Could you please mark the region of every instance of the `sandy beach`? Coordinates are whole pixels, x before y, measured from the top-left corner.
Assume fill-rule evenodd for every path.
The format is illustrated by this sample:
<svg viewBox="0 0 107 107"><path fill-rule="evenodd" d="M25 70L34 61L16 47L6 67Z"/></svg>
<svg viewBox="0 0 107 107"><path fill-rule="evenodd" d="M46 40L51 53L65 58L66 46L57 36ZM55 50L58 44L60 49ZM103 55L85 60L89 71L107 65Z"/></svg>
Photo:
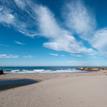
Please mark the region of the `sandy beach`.
<svg viewBox="0 0 107 107"><path fill-rule="evenodd" d="M0 0L0 107L107 107L107 0Z"/></svg>
<svg viewBox="0 0 107 107"><path fill-rule="evenodd" d="M81 73L65 73L47 74L49 73L43 74L44 73L40 74L38 73L36 74L9 74L1 75L0 77L0 107L107 107L107 75L106 70L97 72ZM2 88L1 87L4 87L4 89Z"/></svg>

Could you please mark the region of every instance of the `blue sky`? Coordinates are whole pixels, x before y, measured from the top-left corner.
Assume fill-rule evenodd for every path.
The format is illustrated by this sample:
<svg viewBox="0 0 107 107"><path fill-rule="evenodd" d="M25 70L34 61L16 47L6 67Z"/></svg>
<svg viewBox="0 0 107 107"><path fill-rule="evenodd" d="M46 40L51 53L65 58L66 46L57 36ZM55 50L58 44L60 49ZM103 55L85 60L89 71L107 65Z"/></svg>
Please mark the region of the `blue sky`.
<svg viewBox="0 0 107 107"><path fill-rule="evenodd" d="M107 64L107 8L107 1L105 0L49 0L10 0L12 1L6 0L0 0L0 65L20 65L24 66L28 65L30 66L35 65L42 66L63 65L68 66L66 65L76 66L80 65L87 66L95 66L102 65L106 66Z"/></svg>

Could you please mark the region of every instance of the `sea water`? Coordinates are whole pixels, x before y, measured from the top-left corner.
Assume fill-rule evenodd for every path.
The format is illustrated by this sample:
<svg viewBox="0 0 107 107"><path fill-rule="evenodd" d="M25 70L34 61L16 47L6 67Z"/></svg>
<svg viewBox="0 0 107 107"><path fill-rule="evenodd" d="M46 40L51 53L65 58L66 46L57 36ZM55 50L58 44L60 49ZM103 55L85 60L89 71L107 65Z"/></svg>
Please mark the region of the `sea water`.
<svg viewBox="0 0 107 107"><path fill-rule="evenodd" d="M16 66L18 67L14 66L9 66L7 67L0 67L0 69L3 69L5 71L3 72L10 73L54 73L69 72L84 72L80 70L79 71L78 67L63 66Z"/></svg>

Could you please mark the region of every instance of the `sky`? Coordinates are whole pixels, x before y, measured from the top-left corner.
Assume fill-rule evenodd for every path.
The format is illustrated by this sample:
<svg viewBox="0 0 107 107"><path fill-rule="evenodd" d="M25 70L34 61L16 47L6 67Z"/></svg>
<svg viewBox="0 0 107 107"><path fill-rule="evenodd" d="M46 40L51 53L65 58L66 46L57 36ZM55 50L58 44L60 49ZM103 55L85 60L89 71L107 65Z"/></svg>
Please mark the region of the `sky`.
<svg viewBox="0 0 107 107"><path fill-rule="evenodd" d="M0 0L0 66L107 66L107 0Z"/></svg>

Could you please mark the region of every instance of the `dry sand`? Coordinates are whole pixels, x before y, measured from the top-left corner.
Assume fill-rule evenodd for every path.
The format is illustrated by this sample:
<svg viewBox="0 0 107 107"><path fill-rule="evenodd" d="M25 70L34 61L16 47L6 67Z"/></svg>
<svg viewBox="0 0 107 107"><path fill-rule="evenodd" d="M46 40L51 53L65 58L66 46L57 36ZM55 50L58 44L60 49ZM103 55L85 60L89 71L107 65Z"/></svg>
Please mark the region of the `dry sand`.
<svg viewBox="0 0 107 107"><path fill-rule="evenodd" d="M100 73L87 73L83 74L77 73L72 74L68 73L56 74L34 74L36 75L28 74L29 75L23 74L24 75L18 74L17 75L15 74L13 75L9 74L0 77L3 80L9 79L9 80L13 78L21 79L22 77L26 79L28 79L38 80L36 79L40 80L41 79L43 81L37 82L32 84L19 87L15 88L11 88L7 90L3 91L0 91L0 107L107 107L107 79L106 72L104 73L98 72Z"/></svg>

